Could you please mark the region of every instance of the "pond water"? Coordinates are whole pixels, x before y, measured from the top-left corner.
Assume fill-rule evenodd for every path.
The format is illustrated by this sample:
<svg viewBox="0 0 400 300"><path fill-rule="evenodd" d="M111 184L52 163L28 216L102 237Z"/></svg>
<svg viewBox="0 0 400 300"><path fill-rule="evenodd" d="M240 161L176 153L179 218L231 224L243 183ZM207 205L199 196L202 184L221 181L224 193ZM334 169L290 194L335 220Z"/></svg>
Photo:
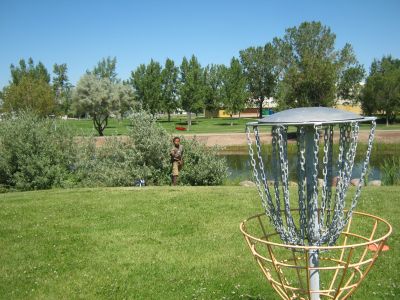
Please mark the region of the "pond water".
<svg viewBox="0 0 400 300"><path fill-rule="evenodd" d="M233 181L252 180L252 168L250 164L247 148L244 147L239 149L237 148L233 151L228 148L220 154L226 159L228 166L228 178ZM391 159L392 157L400 155L399 146L395 145L381 145L374 148L371 155L369 167L369 173L368 180L381 180L381 172L380 167L385 159ZM289 180L296 181L297 160L295 151L288 151L289 169ZM362 150L357 152L356 159L352 174L352 178L359 178L361 173L363 156L365 156L365 152L360 153ZM264 152L264 162L267 172L267 176L269 180L273 179L271 176L271 169L272 169L270 160Z"/></svg>

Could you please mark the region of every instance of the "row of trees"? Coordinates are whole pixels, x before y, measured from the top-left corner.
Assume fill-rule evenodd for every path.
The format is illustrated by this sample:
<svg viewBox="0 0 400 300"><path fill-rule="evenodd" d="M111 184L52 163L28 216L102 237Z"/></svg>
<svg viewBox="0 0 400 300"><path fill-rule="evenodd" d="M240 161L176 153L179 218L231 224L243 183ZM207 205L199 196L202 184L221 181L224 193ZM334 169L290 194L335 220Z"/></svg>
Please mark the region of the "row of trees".
<svg viewBox="0 0 400 300"><path fill-rule="evenodd" d="M97 130L102 134L111 113L120 116L125 112L139 106L153 114L164 112L168 114L169 119L172 112L182 109L188 112L188 125L191 126L191 115L207 109L214 110L222 107L231 115L238 113L247 105L258 106L261 118L263 102L272 97L277 101L280 109L307 106L332 106L337 99L346 99L354 102L361 101L364 111L369 114L385 112L389 122L399 109L399 60L387 57L373 63L364 88L361 83L365 76L364 68L358 63L351 45L347 44L341 49L335 49L336 36L330 29L319 22L305 22L296 27L288 28L283 37L277 37L265 45L241 50L238 58L232 58L229 66L214 64L202 67L194 55L188 60L185 56L179 66L170 58L162 65L152 59L147 65L141 64L126 81L119 80L116 71L116 58L102 59L92 70L85 72L74 89L68 80L66 64L54 65L52 83L48 72L42 63L35 65L32 59L27 62L21 60L18 67L11 65L11 82L2 92L3 111L17 111L25 108L36 110L42 114L57 113L90 114Z"/></svg>

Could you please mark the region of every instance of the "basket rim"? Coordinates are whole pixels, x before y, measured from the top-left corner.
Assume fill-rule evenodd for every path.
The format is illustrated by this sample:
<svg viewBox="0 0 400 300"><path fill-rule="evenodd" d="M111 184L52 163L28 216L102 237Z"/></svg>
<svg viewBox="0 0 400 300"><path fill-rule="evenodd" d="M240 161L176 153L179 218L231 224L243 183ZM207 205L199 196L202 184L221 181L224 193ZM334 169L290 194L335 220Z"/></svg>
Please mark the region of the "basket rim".
<svg viewBox="0 0 400 300"><path fill-rule="evenodd" d="M353 248L371 245L372 244L377 244L387 239L392 233L393 229L389 222L382 218L368 213L355 211L354 210L353 215L358 215L372 219L376 222L385 224L387 227L387 231L384 235L380 237L366 242L353 244L349 244L337 246L315 246L305 245L305 246L280 243L270 241L258 238L248 233L245 226L246 222L251 220L263 216L267 215L263 213L251 216L240 223L240 230L244 236L249 238L260 243L288 249L311 250L332 250Z"/></svg>

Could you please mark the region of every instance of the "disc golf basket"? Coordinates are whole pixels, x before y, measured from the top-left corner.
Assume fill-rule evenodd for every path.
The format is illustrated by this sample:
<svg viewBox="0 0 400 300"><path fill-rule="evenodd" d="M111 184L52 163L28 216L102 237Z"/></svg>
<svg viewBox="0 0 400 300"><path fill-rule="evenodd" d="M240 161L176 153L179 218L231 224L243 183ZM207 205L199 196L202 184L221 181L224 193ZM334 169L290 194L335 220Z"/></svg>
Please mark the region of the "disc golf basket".
<svg viewBox="0 0 400 300"><path fill-rule="evenodd" d="M369 162L376 124L374 117L363 117L356 114L335 109L318 107L319 108L300 108L283 111L246 125L246 130L250 159L257 188L265 212L250 218L241 223L240 228L252 253L266 278L282 299L346 299L354 292L370 270L382 250L385 243L392 230L391 225L385 220L367 213L356 212L355 210ZM366 152L362 163L360 179L354 190L348 190L355 161L360 123L370 124L370 130ZM290 195L289 184L288 136L291 130L296 139L294 147L297 151L295 166L297 191L296 195ZM272 142L271 152L268 156L261 143L261 130L267 126L271 126ZM271 171L267 167L269 163Z"/></svg>

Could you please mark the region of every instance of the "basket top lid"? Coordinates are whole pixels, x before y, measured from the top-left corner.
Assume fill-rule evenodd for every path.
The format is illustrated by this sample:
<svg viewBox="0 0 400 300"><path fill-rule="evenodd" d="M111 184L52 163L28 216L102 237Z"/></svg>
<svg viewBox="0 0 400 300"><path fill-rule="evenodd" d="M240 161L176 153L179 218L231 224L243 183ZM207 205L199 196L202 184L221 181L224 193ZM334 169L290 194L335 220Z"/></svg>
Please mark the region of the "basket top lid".
<svg viewBox="0 0 400 300"><path fill-rule="evenodd" d="M357 122L370 121L376 119L375 117L364 117L354 113L346 111L333 108L323 107L304 107L298 108L290 109L273 114L266 117L258 120L257 124L284 125L304 125L311 124L309 125L320 124L330 124L352 122L352 121Z"/></svg>

